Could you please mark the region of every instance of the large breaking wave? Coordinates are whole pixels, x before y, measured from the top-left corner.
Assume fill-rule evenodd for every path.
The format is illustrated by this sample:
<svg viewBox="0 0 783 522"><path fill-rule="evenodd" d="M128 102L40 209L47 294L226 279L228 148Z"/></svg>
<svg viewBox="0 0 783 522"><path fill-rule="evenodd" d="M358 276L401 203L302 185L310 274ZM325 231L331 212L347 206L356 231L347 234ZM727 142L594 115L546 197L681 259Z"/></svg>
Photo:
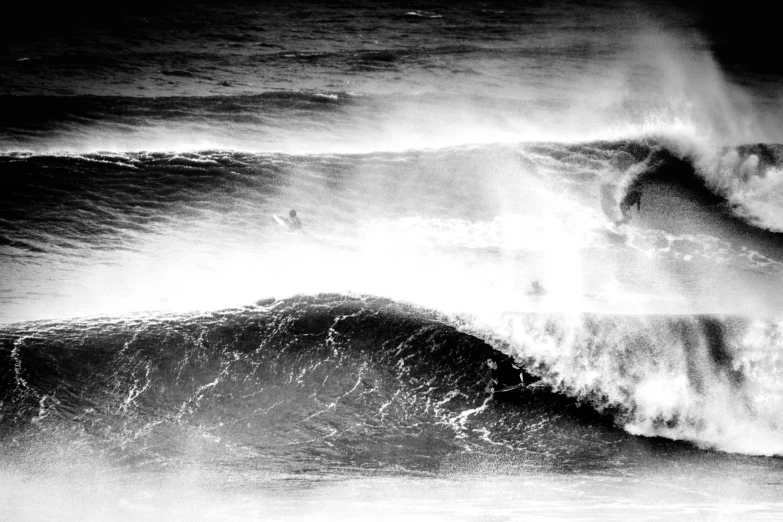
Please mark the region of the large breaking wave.
<svg viewBox="0 0 783 522"><path fill-rule="evenodd" d="M239 458L236 447L289 459L292 444L325 458L422 467L417 455L454 455L459 448L523 448L537 464L553 465L541 432L619 441L628 433L689 441L701 447L759 455L781 455L778 421L783 393L777 384L783 250L779 235L781 147L772 143L716 148L668 134L582 142L541 141L418 147L359 153L207 150L128 152L126 143L116 152L47 152L34 145L70 139L97 124L137 131L152 120L181 122L182 99L129 101L124 116L107 117L115 100L47 100L68 129L27 121L23 102L12 138L35 150L1 154L0 254L4 255L4 321L150 312L139 320L91 319L9 325L4 333L3 429L10 438L49 430L117 451L121 459L174 459L185 443L207 435L222 444L222 458ZM231 132L259 125L257 112L287 114L298 107L307 119L351 127L357 105L370 115L374 102L347 95L286 93L202 101L203 121L219 118ZM484 396L482 360L495 348L512 355L545 380L553 391L530 393L520 408L500 410ZM281 232L270 217L296 204L307 232L296 236ZM283 298L339 291L339 296L297 297L266 307L215 313L208 311L250 303L263 294ZM615 226L623 200L634 191L641 194L640 208L624 228ZM589 442L578 451L602 456L601 444ZM529 295L534 279L548 291L543 295ZM356 293L389 299L344 297ZM554 454L571 452L565 442ZM576 405L590 403L590 415Z"/></svg>
<svg viewBox="0 0 783 522"><path fill-rule="evenodd" d="M2 336L2 431L9 457L31 447L41 450L35 440L67 440L103 454L120 464L177 466L197 453L209 466L262 456L273 466L304 466L316 462L375 468L437 470L467 452L489 458L499 450L511 451L527 465L559 469L611 462L611 455L628 451L620 427L631 434L687 440L701 447L758 455L781 455L779 416L783 407L783 389L779 382L780 324L719 316L644 317L589 315L505 314L491 318L453 318L378 298L321 295L202 315L33 323L4 328ZM497 350L512 354L550 387L527 392L511 403L495 403L484 394L487 376L483 361Z"/></svg>

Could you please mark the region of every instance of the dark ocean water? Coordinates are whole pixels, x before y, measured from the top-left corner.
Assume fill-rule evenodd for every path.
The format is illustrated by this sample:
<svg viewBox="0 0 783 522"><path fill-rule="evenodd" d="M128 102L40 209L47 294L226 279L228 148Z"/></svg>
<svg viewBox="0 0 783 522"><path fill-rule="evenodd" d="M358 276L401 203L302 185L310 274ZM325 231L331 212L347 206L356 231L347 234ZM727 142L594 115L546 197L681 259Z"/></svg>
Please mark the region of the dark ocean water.
<svg viewBox="0 0 783 522"><path fill-rule="evenodd" d="M781 512L783 281L783 134L778 65L766 56L775 29L759 7L736 11L665 2L515 3L226 3L155 7L15 9L3 25L0 72L0 492L0 519L352 519L379 518L474 519L778 518ZM538 384L505 401L488 396L486 358L500 353L513 357ZM294 208L304 227L293 231L272 219Z"/></svg>

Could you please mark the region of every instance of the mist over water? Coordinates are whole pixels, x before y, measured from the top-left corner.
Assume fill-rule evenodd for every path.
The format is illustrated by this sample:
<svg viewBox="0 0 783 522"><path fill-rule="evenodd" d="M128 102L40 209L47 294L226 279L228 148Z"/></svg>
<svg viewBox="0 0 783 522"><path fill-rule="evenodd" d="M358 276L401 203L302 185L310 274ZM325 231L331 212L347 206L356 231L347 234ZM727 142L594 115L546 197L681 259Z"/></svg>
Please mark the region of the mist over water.
<svg viewBox="0 0 783 522"><path fill-rule="evenodd" d="M747 74L740 79L727 77L710 50L710 36L693 29L699 16L681 9L652 8L639 3L531 6L454 5L432 17L391 4L328 7L310 6L304 18L297 3L263 10L248 2L226 11L204 7L188 15L178 10L142 13L134 8L121 9L114 18L99 12L76 14L82 21L73 28L82 39L61 50L34 36L47 26L40 24L10 48L3 70L6 94L109 96L103 99L51 98L4 99L11 127L34 128L32 137L12 133L6 150L79 151L197 150L224 148L252 151L319 152L394 150L504 141L587 141L661 132L717 145L780 141L776 112L769 110L771 88L761 80ZM101 74L114 81L101 81L89 60L103 60ZM120 22L136 33L135 39L110 28ZM153 45L143 43L143 35L155 32ZM102 33L90 30L99 23L108 26ZM57 78L56 88L41 77ZM308 36L314 30L325 38ZM56 74L67 66L68 75Z"/></svg>
<svg viewBox="0 0 783 522"><path fill-rule="evenodd" d="M706 197L692 189L655 180L656 172L680 167L679 177L700 178L666 152L661 160L649 160L661 146L648 143L637 162L623 150L629 146L621 142L590 145L497 145L419 152L302 156L220 152L45 156L15 155L5 158L5 169L17 173L4 212L16 225L8 230L4 247L9 259L6 269L7 320L16 320L162 310L203 310L251 303L261 297L337 291L369 293L454 311L479 309L617 311L664 313L711 312L774 316L781 307L777 284L783 256L775 234L757 230L695 198ZM645 168L652 173L645 182L645 210L624 236L611 231L601 208L601 184L616 182L619 191L624 179ZM305 225L304 234L291 234L277 226L270 216L295 203ZM539 279L549 291L545 297L529 297L530 283ZM614 165L628 163L625 173Z"/></svg>
<svg viewBox="0 0 783 522"><path fill-rule="evenodd" d="M0 492L17 518L335 518L324 503L348 518L380 513L393 517L542 516L601 518L636 516L779 516L782 390L778 382L783 299L783 158L779 76L752 56L764 37L747 38L732 47L733 19L721 9L648 2L521 5L508 3L399 5L393 2L265 5L239 1L229 6L119 6L104 10L62 9L38 16L21 7L4 37L0 65ZM508 402L486 394L486 358L501 353L512 356L538 384ZM295 208L302 230L279 224ZM31 498L42 491L53 499L48 512Z"/></svg>

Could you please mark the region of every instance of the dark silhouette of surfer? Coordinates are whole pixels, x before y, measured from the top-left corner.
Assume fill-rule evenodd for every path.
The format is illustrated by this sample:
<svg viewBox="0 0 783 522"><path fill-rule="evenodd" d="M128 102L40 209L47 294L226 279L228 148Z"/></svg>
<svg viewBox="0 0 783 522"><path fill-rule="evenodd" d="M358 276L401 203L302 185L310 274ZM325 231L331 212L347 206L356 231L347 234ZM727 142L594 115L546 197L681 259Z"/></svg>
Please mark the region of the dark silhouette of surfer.
<svg viewBox="0 0 783 522"><path fill-rule="evenodd" d="M533 390L541 387L544 384L540 377L531 374L523 368L515 363L513 358L499 353L494 354L486 360L486 364L490 370L489 381L485 389L486 394L492 394L495 399L513 399L519 397L523 389L529 389Z"/></svg>
<svg viewBox="0 0 783 522"><path fill-rule="evenodd" d="M623 217L617 222L617 225L627 223L631 218L630 211L635 204L637 208L637 213L640 212L641 206L641 198L642 194L640 190L634 189L628 192L620 204L620 209Z"/></svg>
<svg viewBox="0 0 783 522"><path fill-rule="evenodd" d="M299 230L302 228L302 224L297 216L296 212L293 208L289 213L288 223L290 228L294 230Z"/></svg>
<svg viewBox="0 0 783 522"><path fill-rule="evenodd" d="M284 217L279 215L272 215L273 219L280 225L285 227L287 230L296 232L302 230L302 224L297 216L296 211L292 209L289 213L288 217Z"/></svg>
<svg viewBox="0 0 783 522"><path fill-rule="evenodd" d="M508 357L503 358L495 356L487 359L486 363L490 370L490 378L485 391L493 394L502 390L520 388L524 385L522 369L514 363L512 359Z"/></svg>

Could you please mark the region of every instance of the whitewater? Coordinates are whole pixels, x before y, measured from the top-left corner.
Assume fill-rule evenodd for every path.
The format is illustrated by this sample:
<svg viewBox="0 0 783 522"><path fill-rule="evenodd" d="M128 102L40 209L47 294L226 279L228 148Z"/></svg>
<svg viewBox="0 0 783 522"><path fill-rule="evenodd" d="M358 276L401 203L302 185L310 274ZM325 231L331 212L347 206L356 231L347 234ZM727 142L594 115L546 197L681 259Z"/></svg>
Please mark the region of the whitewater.
<svg viewBox="0 0 783 522"><path fill-rule="evenodd" d="M384 2L326 7L292 3L273 8L242 1L225 7L118 8L112 17L93 12L55 13L69 24L37 23L20 13L23 30L9 37L0 66L0 496L6 499L0 519L269 519L460 518L778 518L783 444L783 138L779 121L780 81L729 66L716 51L718 38L695 9L629 4L522 6L504 4L402 7ZM487 394L487 357L510 356L540 383L505 401ZM303 230L290 230L272 219L295 208Z"/></svg>

